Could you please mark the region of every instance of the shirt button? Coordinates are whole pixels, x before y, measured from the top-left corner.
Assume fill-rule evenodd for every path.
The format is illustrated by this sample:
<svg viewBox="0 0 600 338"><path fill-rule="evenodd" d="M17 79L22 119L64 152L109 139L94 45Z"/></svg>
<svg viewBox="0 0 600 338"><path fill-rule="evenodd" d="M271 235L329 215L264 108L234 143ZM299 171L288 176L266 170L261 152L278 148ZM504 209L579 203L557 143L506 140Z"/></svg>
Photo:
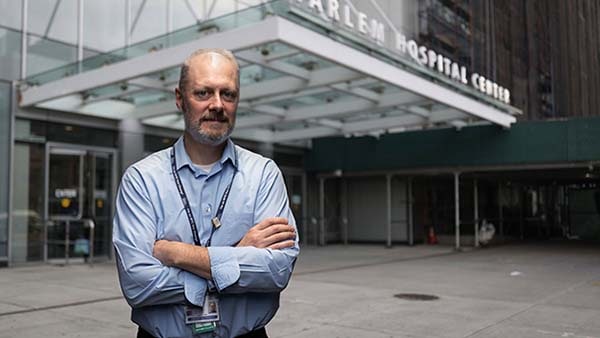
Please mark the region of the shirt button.
<svg viewBox="0 0 600 338"><path fill-rule="evenodd" d="M208 205L205 209L206 214L207 213L210 213L211 211L210 205L209 207Z"/></svg>

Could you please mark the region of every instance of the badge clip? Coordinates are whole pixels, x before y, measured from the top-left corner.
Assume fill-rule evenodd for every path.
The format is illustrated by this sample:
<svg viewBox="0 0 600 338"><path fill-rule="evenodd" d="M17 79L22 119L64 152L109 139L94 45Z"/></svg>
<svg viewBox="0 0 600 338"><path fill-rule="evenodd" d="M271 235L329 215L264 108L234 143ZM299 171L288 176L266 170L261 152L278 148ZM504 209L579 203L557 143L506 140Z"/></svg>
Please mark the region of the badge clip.
<svg viewBox="0 0 600 338"><path fill-rule="evenodd" d="M217 229L222 225L219 219L220 218L215 217L213 218L212 219L212 223L215 228L216 229Z"/></svg>

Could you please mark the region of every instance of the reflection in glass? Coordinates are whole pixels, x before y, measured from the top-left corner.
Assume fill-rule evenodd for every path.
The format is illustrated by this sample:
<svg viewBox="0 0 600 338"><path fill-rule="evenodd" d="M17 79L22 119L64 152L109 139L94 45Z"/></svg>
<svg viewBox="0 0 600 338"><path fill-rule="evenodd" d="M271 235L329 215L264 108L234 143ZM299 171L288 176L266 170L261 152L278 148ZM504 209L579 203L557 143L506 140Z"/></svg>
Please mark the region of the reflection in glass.
<svg viewBox="0 0 600 338"><path fill-rule="evenodd" d="M48 238L48 259L62 259L83 258L86 262L90 256L108 256L111 248L111 223L113 195L112 187L114 155L109 152L52 148L49 160L49 178L48 209L50 221L47 228Z"/></svg>
<svg viewBox="0 0 600 338"><path fill-rule="evenodd" d="M43 216L44 212L44 182L43 184L45 150L42 144L28 144L16 142L14 153L14 171L13 180L14 184L13 201L13 227L11 243L12 261L16 263L28 261L38 261L43 260L44 230Z"/></svg>
<svg viewBox="0 0 600 338"><path fill-rule="evenodd" d="M0 79L11 80L18 79L20 75L21 63L21 33L5 28L0 28ZM0 15L1 18L4 15Z"/></svg>
<svg viewBox="0 0 600 338"><path fill-rule="evenodd" d="M76 154L72 155L68 154L51 154L49 166L49 182L48 209L50 218L77 218L81 217L80 190L81 179L80 175L81 161L81 154Z"/></svg>
<svg viewBox="0 0 600 338"><path fill-rule="evenodd" d="M77 49L76 45L71 45L31 35L28 35L27 64L27 76L32 75L51 69L57 68L76 61Z"/></svg>

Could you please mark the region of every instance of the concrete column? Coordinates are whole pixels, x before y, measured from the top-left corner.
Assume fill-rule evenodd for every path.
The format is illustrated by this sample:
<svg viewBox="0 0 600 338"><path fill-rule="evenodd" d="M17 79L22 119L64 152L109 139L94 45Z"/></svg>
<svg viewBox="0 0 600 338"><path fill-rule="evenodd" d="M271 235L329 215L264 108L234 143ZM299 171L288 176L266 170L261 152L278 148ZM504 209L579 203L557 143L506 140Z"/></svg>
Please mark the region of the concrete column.
<svg viewBox="0 0 600 338"><path fill-rule="evenodd" d="M526 192L524 192L522 187L519 187L519 193L521 197L520 201L519 210L519 221L520 235L520 239L523 240L524 238L524 216L523 209L527 204L527 196Z"/></svg>
<svg viewBox="0 0 600 338"><path fill-rule="evenodd" d="M274 158L274 144L270 142L263 142L258 145L258 150L257 148L258 153L265 157L272 159Z"/></svg>
<svg viewBox="0 0 600 338"><path fill-rule="evenodd" d="M460 248L460 204L459 181L459 177L460 173L455 171L454 176L454 180L455 202L455 249L459 250Z"/></svg>
<svg viewBox="0 0 600 338"><path fill-rule="evenodd" d="M319 245L325 245L326 240L326 236L325 231L326 231L325 220L325 191L324 187L325 179L323 178L319 178Z"/></svg>
<svg viewBox="0 0 600 338"><path fill-rule="evenodd" d="M15 180L19 178L28 180L29 175L22 172L19 173L18 178L15 174L15 166L17 146L15 143L17 99L17 88L16 81L13 81L11 85L10 96L10 123L8 140L9 144L8 165L8 176L7 207L7 266L11 266L14 258L13 249L13 241L15 237L15 223L13 217L13 210L15 210L16 194L17 196L16 184ZM23 191L25 189L18 189L18 192L29 194ZM23 184L19 187L24 187L28 185ZM24 201L28 201L28 196L24 199ZM29 166L20 166L25 167L29 170ZM25 158L29 159L29 153ZM28 147L26 152L29 152Z"/></svg>
<svg viewBox="0 0 600 338"><path fill-rule="evenodd" d="M413 215L413 211L412 182L413 182L412 178L408 178L407 199L407 204L408 202L407 208L408 230L408 240L410 246L414 245L414 234Z"/></svg>
<svg viewBox="0 0 600 338"><path fill-rule="evenodd" d="M119 144L121 159L121 171L124 172L127 167L141 159L144 155L144 137L143 126L140 120L133 118L120 120L119 127Z"/></svg>
<svg viewBox="0 0 600 338"><path fill-rule="evenodd" d="M348 245L348 238L349 234L348 225L348 183L346 178L342 178L341 187L341 199L342 229L342 240L344 245Z"/></svg>
<svg viewBox="0 0 600 338"><path fill-rule="evenodd" d="M392 175L387 173L386 178L386 230L387 234L386 247L391 248L392 246L392 214L391 207L392 209L391 194L391 183Z"/></svg>
<svg viewBox="0 0 600 338"><path fill-rule="evenodd" d="M502 187L501 186L501 182L499 182L498 185L498 190L497 194L498 202L498 213L499 217L498 221L499 227L499 234L502 239L504 238L503 219L503 210L501 200L502 196L501 191Z"/></svg>
<svg viewBox="0 0 600 338"><path fill-rule="evenodd" d="M310 223L308 219L308 198L307 196L308 192L307 181L307 177L306 173L302 173L302 218L301 222L303 231L302 230L302 235L301 240L303 244L308 244L308 235L309 233L308 228Z"/></svg>
<svg viewBox="0 0 600 338"><path fill-rule="evenodd" d="M478 184L477 180L474 180L473 198L474 200L474 245L475 247L479 247L479 229L478 224L479 220L478 205Z"/></svg>

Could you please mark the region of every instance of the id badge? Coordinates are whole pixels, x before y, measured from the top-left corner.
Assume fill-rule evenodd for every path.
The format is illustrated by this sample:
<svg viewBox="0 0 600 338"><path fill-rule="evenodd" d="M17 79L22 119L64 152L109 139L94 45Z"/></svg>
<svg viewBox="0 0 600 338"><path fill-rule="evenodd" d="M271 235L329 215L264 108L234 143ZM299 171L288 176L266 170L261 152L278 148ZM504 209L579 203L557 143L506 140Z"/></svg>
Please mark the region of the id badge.
<svg viewBox="0 0 600 338"><path fill-rule="evenodd" d="M185 323L188 324L202 323L215 322L219 321L219 301L215 294L207 294L204 300L203 307L191 306L184 306L185 318Z"/></svg>

